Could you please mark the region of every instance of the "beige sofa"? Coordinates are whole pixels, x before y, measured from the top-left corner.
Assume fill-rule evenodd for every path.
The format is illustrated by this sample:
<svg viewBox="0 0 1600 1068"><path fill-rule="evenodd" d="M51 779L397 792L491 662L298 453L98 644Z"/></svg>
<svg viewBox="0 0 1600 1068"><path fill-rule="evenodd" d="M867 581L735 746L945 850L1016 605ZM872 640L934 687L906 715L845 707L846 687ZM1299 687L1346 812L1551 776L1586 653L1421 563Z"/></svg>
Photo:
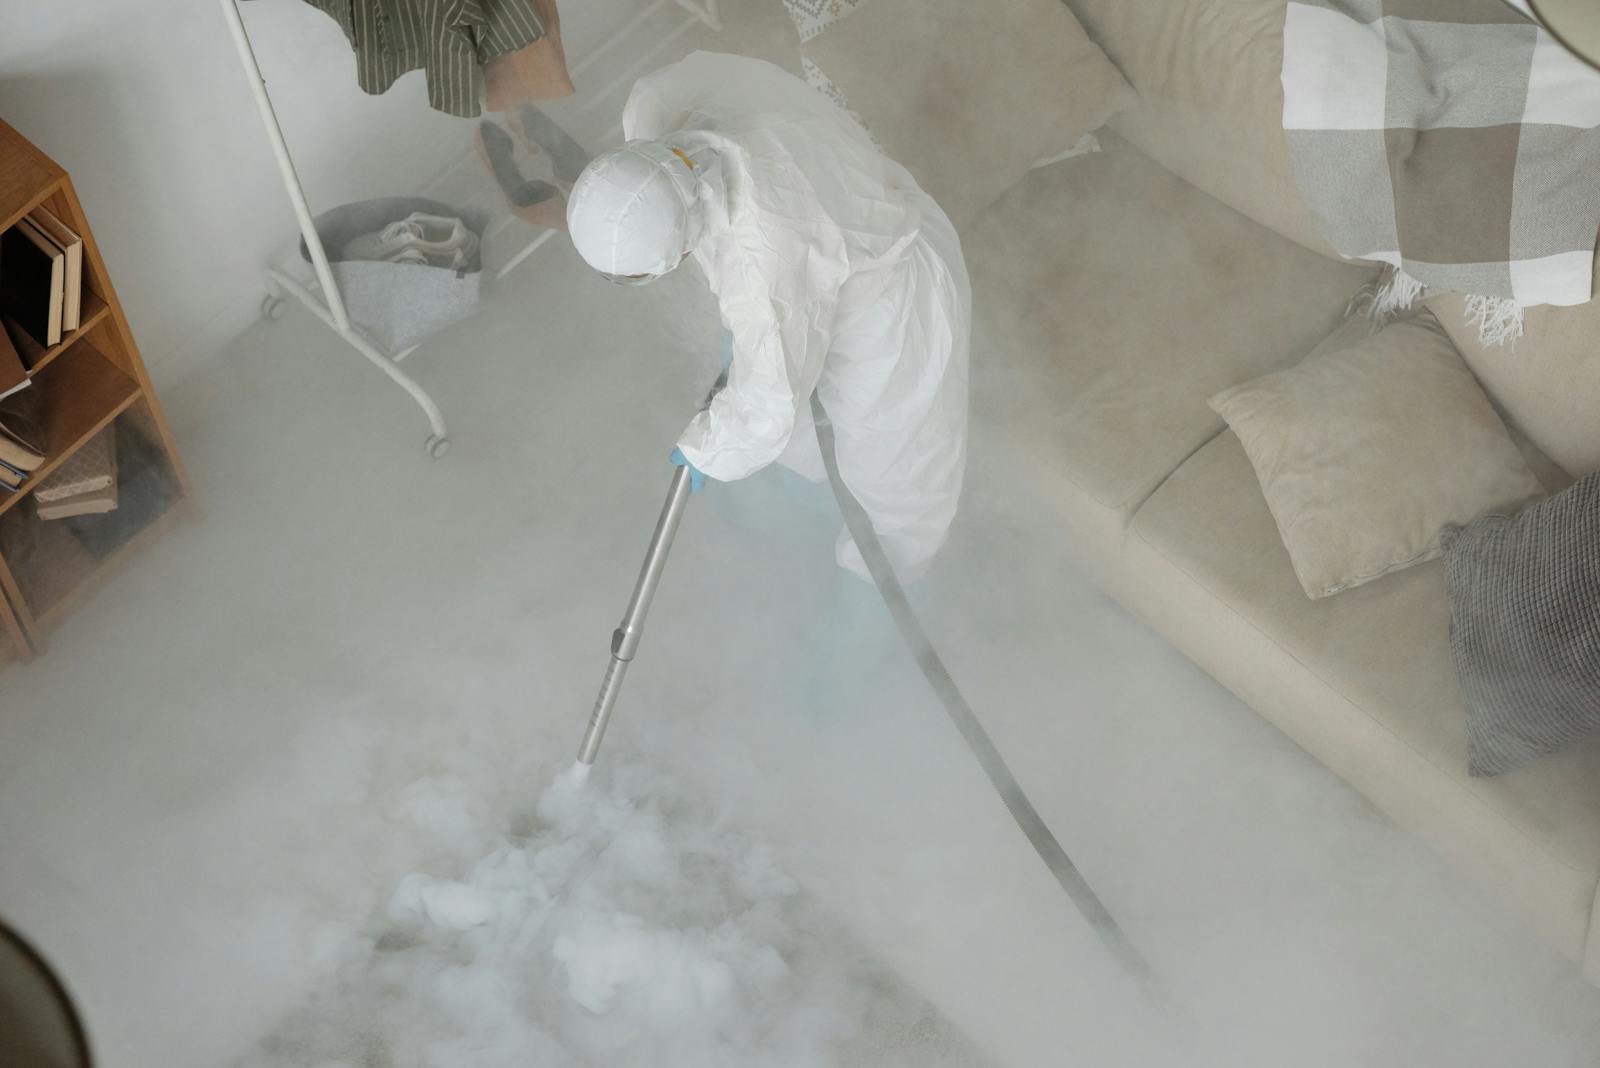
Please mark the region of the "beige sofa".
<svg viewBox="0 0 1600 1068"><path fill-rule="evenodd" d="M1392 817L1523 911L1541 933L1600 982L1600 925L1591 924L1600 876L1600 744L1591 744L1498 778L1469 778L1460 701L1449 656L1446 603L1437 561L1318 602L1302 593L1242 447L1206 403L1215 391L1297 360L1340 323L1348 298L1372 271L1334 258L1296 193L1279 125L1282 0L1067 0L1084 25L1141 95L1138 106L1113 120L1102 151L1036 171L982 215L964 238L975 284L975 416L1036 477L1113 595ZM1451 299L1434 306L1553 490L1600 464L1600 305L1534 312L1516 349L1482 349Z"/></svg>

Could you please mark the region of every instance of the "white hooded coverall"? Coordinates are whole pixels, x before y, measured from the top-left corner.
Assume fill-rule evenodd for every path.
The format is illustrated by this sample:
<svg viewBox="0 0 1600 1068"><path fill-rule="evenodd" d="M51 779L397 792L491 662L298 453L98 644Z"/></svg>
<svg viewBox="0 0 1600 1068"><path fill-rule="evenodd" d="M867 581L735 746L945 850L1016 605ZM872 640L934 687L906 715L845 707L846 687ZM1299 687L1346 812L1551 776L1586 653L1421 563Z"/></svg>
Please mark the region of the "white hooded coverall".
<svg viewBox="0 0 1600 1068"><path fill-rule="evenodd" d="M809 408L814 389L834 427L840 475L869 516L891 560L902 574L915 575L940 548L956 510L966 458L970 287L955 228L904 168L885 157L855 120L801 80L764 61L701 51L638 81L623 117L625 137L658 141L715 162L698 169L706 214L693 252L719 302L723 322L734 338L728 385L688 427L678 445L692 465L716 480L738 480L777 460L812 479L825 477ZM847 534L840 534L838 562L864 576L865 566Z"/></svg>

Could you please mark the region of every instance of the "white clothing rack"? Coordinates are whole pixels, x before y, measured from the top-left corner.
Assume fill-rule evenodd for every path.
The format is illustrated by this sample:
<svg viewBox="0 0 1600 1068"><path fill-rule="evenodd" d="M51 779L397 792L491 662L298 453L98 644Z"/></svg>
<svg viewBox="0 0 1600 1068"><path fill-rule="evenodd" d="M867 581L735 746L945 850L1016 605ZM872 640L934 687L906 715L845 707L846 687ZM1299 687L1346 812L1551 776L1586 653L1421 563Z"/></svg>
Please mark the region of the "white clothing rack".
<svg viewBox="0 0 1600 1068"><path fill-rule="evenodd" d="M264 269L268 293L261 306L264 316L275 319L282 313L286 296L293 296L414 399L428 419L430 431L423 445L429 457L443 457L451 443L443 415L429 393L398 366L417 346L390 354L349 319L344 299L334 279L326 250L321 240L238 7L237 0L219 0L261 118L313 268L315 282L309 286L275 264ZM675 3L691 16L679 28L659 41L647 56L647 60L699 22L718 32L721 28L719 0L653 0L626 25L572 69L578 74L645 20L668 3ZM556 233L547 229L516 254L495 276L500 279Z"/></svg>

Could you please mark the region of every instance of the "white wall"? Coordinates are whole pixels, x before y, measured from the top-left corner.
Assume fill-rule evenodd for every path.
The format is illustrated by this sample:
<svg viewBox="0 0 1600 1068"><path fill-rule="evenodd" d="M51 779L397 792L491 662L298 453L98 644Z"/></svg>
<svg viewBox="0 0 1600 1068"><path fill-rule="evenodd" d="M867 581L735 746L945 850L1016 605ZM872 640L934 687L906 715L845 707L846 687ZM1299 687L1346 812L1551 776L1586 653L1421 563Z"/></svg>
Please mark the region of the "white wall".
<svg viewBox="0 0 1600 1068"><path fill-rule="evenodd" d="M158 377L168 378L220 349L252 321L263 293L260 267L290 247L295 223L216 0L0 0L0 115L59 162L73 177L147 360ZM352 199L415 192L470 145L475 124L429 110L421 74L413 72L381 97L368 97L355 87L353 57L335 22L297 0L253 0L240 5L314 210ZM569 53L581 56L642 6L646 0L584 0L562 8Z"/></svg>

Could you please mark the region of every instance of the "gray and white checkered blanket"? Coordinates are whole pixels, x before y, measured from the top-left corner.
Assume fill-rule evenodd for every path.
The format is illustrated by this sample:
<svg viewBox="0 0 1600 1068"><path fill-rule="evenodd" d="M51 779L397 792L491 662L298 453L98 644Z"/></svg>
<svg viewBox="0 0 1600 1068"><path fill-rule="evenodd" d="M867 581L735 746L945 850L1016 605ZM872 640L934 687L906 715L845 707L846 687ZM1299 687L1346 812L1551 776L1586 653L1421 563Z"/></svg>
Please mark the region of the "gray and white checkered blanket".
<svg viewBox="0 0 1600 1068"><path fill-rule="evenodd" d="M1600 73L1579 60L1535 21L1522 0L1290 0L1284 30L1284 126L1299 188L1332 245L1345 257L1383 262L1392 268L1377 310L1404 307L1425 290L1464 292L1486 342L1520 336L1522 308L1540 304L1572 305L1590 300L1592 264L1600 218Z"/></svg>

